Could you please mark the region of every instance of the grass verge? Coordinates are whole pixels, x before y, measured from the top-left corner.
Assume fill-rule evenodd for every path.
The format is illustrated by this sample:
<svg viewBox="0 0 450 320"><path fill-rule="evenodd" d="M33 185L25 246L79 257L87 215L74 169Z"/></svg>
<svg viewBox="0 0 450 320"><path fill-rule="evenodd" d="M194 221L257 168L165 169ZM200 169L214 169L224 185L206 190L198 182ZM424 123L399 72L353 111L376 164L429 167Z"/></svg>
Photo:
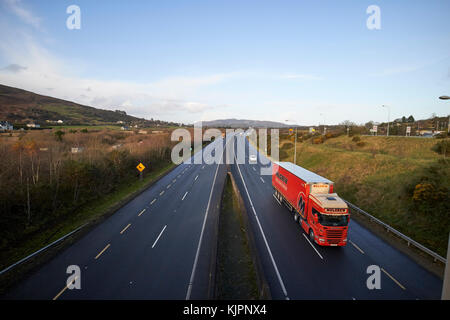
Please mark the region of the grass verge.
<svg viewBox="0 0 450 320"><path fill-rule="evenodd" d="M217 254L216 289L216 299L223 300L235 299L244 300L248 300L259 299L256 269L253 262L248 241L245 227L238 198L233 189L230 177L227 175L220 214L219 223Z"/></svg>

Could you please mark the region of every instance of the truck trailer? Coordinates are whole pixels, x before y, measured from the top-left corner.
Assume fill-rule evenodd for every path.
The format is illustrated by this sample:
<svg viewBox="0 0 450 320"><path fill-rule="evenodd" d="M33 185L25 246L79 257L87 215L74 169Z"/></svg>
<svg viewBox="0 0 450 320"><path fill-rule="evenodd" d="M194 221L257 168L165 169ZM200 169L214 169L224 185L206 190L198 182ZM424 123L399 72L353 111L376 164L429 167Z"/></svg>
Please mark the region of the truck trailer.
<svg viewBox="0 0 450 320"><path fill-rule="evenodd" d="M334 183L331 181L315 173L305 169L290 162L273 162L272 184L274 191L274 196L279 203L285 204L292 214L294 219L308 235L310 240L322 246L345 246L347 242L348 224L350 219L348 206L334 191Z"/></svg>

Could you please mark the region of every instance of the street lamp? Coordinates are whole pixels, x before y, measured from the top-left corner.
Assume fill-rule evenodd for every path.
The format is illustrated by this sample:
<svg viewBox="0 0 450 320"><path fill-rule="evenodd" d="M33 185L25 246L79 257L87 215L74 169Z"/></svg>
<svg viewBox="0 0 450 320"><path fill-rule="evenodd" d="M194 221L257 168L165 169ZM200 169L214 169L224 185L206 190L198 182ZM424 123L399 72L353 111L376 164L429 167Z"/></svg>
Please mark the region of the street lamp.
<svg viewBox="0 0 450 320"><path fill-rule="evenodd" d="M450 96L448 96L442 95L444 96L440 96L439 99L444 100L450 100ZM448 133L450 133L450 118L449 116L448 125Z"/></svg>
<svg viewBox="0 0 450 320"><path fill-rule="evenodd" d="M292 122L295 124L295 135L294 150L294 164L296 164L296 153L297 137L297 124L294 122L290 120L284 120L287 122L291 121Z"/></svg>
<svg viewBox="0 0 450 320"><path fill-rule="evenodd" d="M387 136L389 136L389 132L390 118L390 106L384 105L382 105L382 107L386 107L388 110L388 123L387 132Z"/></svg>
<svg viewBox="0 0 450 320"><path fill-rule="evenodd" d="M327 134L326 133L325 118L324 114L322 113L320 113L320 115L323 119L323 127L324 125L323 135ZM320 128L320 123L319 126Z"/></svg>

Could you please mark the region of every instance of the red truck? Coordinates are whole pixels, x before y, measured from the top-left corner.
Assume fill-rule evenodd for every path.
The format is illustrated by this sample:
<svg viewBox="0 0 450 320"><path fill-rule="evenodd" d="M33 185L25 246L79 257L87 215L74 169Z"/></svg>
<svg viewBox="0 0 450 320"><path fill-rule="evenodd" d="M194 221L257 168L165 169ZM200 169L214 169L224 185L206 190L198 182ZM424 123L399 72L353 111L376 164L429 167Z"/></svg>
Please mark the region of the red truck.
<svg viewBox="0 0 450 320"><path fill-rule="evenodd" d="M274 196L280 203L284 203L294 215L294 220L300 224L304 231L308 234L311 241L323 246L345 246L347 243L347 237L349 218L349 210L347 205L334 191L334 184L333 182L310 171L289 162L273 162L272 184L275 190Z"/></svg>

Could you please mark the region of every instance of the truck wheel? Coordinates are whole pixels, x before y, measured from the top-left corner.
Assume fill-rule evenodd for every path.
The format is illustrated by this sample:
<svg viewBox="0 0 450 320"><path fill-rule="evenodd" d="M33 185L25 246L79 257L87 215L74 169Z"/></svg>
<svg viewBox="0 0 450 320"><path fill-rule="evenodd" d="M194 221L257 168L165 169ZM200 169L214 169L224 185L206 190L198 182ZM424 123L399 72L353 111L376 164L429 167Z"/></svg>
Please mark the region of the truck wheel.
<svg viewBox="0 0 450 320"><path fill-rule="evenodd" d="M309 237L312 242L315 243L315 239L313 230L311 228L309 232Z"/></svg>

